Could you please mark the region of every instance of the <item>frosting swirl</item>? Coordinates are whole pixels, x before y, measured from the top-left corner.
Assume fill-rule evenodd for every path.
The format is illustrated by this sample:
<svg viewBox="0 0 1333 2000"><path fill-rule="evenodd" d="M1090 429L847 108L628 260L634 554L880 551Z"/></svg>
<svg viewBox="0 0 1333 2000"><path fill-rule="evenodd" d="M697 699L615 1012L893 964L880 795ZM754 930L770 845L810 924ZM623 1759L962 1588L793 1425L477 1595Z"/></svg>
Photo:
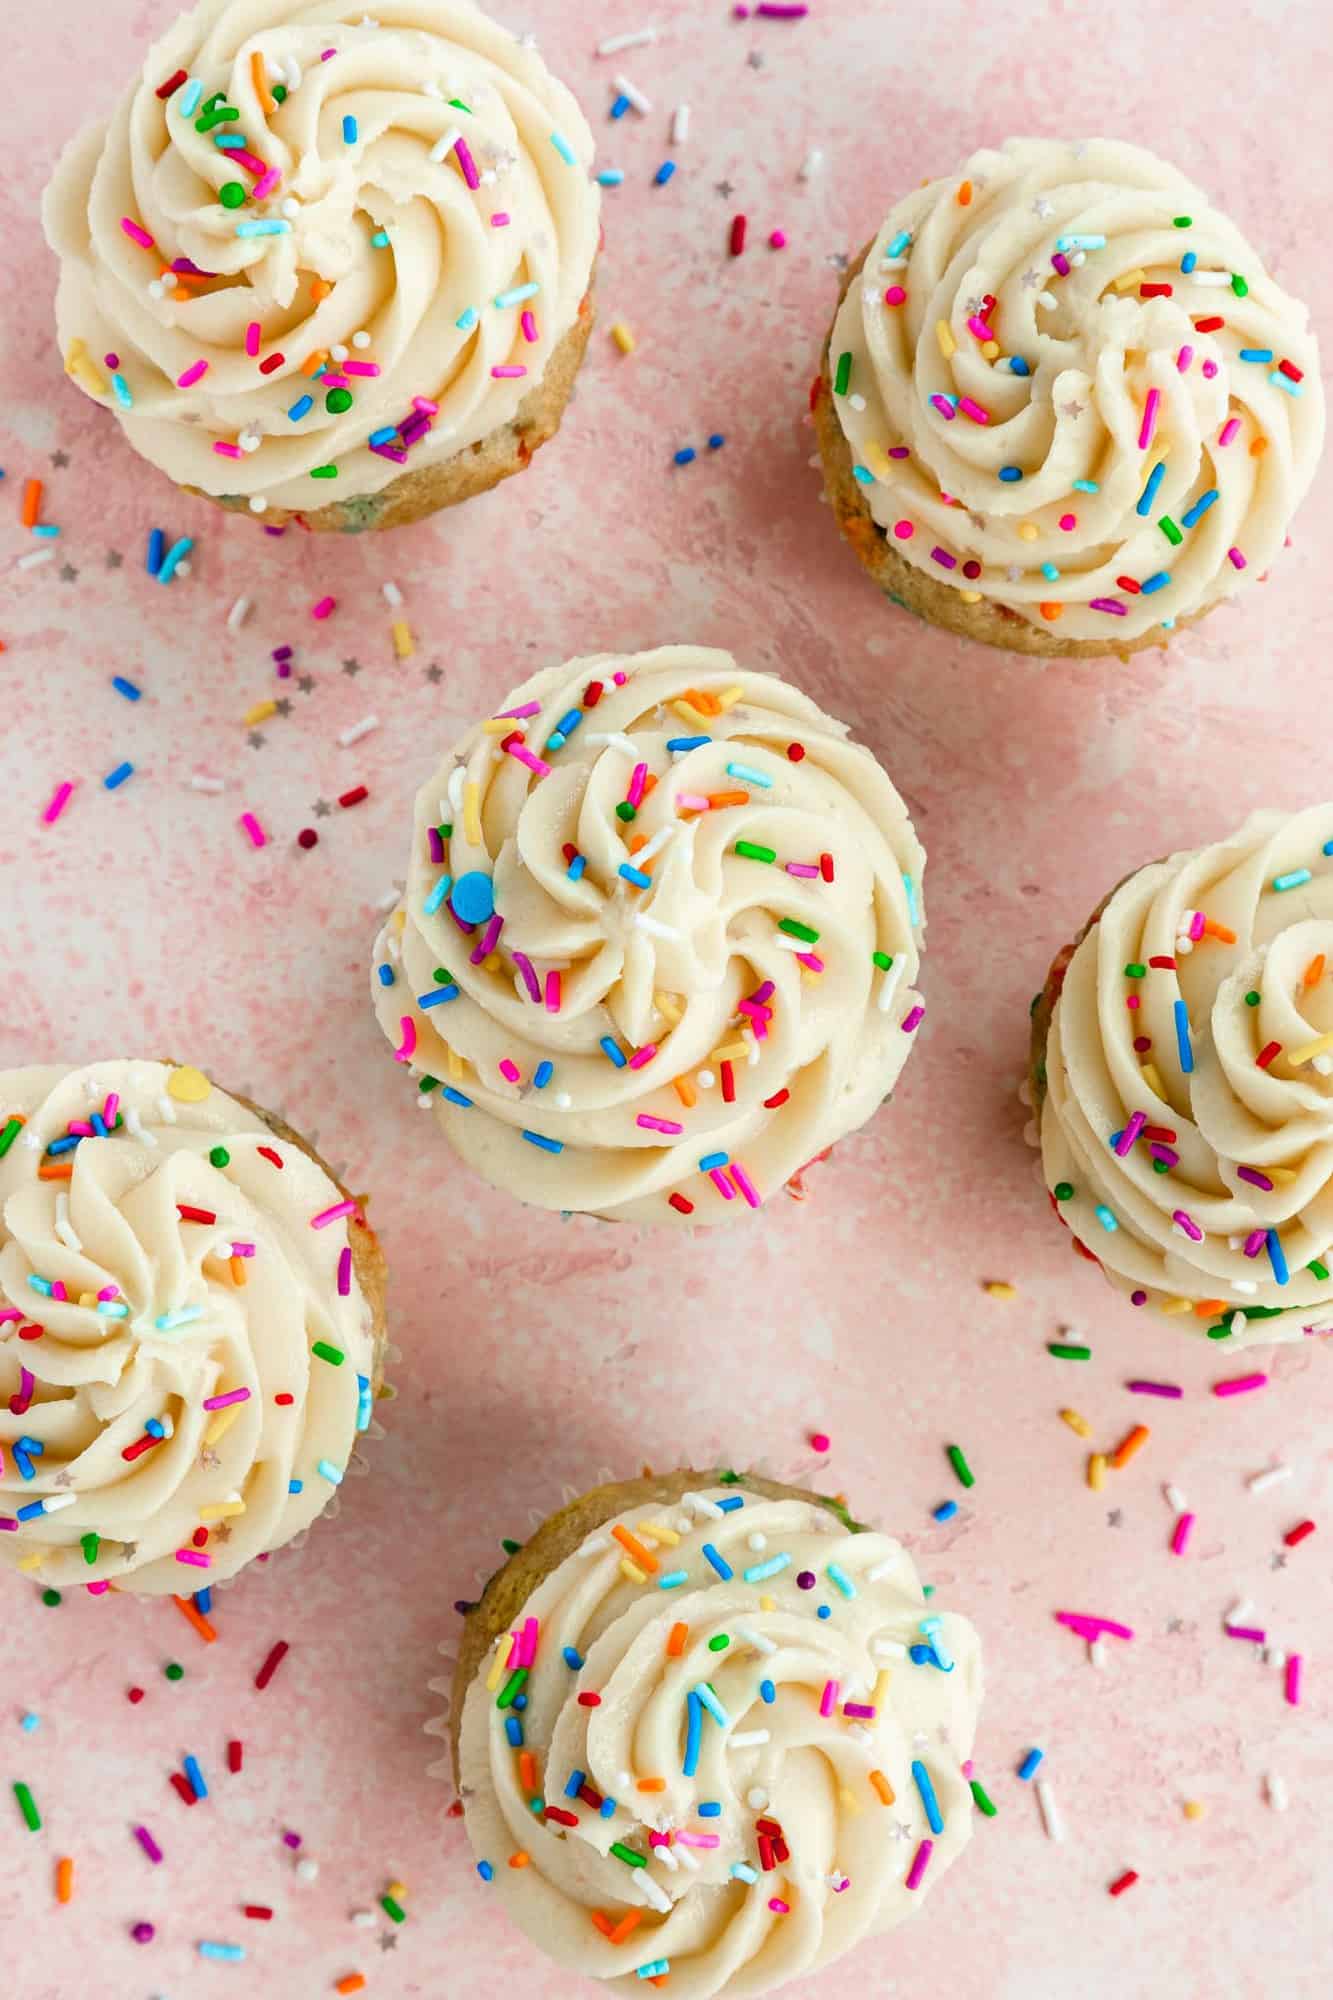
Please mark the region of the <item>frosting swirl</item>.
<svg viewBox="0 0 1333 2000"><path fill-rule="evenodd" d="M620 1515L544 1578L465 1696L459 1747L460 1783L471 1844L510 1913L559 1963L633 1994L656 1967L685 2000L723 1994L754 1996L820 1968L865 1936L885 1932L909 1915L970 1838L973 1801L961 1765L970 1756L981 1692L980 1656L972 1626L948 1613L931 1616L912 1562L898 1543L875 1532L849 1532L830 1510L801 1497L767 1499L722 1486ZM514 1674L528 1703L515 1730Z"/></svg>
<svg viewBox="0 0 1333 2000"><path fill-rule="evenodd" d="M869 510L903 559L932 578L1007 607L1030 624L1072 641L1123 642L1206 609L1266 571L1311 480L1323 440L1324 408L1317 349L1304 309L1277 287L1244 237L1188 180L1147 152L1123 142L1019 140L975 153L959 173L910 193L890 215L838 310L829 352L837 412Z"/></svg>
<svg viewBox="0 0 1333 2000"><path fill-rule="evenodd" d="M464 0L385 0L369 17L358 0L203 0L159 41L108 125L88 129L69 147L46 194L46 232L62 263L56 315L70 373L115 413L133 446L178 483L296 508L382 490L418 450L462 451L510 421L579 312L598 245L599 195L588 173L594 142L574 101L534 53Z"/></svg>
<svg viewBox="0 0 1333 2000"><path fill-rule="evenodd" d="M1294 814L1258 811L1228 840L1141 869L1118 888L1070 958L1047 1039L1040 1132L1044 1177L1063 1218L1118 1288L1232 1344L1299 1338L1333 1306L1333 813L1326 804Z"/></svg>
<svg viewBox="0 0 1333 2000"><path fill-rule="evenodd" d="M36 1067L0 1073L0 1526L0 1558L50 1583L184 1595L233 1576L246 1562L287 1542L317 1518L342 1480L358 1431L369 1427L375 1375L373 1317L349 1245L349 1202L313 1156L188 1067L114 1060L82 1068Z"/></svg>
<svg viewBox="0 0 1333 2000"><path fill-rule="evenodd" d="M923 1011L914 988L919 964L923 854L900 798L871 754L799 692L709 649L676 646L634 656L588 658L539 674L503 702L501 715L474 728L420 791L405 898L377 943L379 1017L453 1146L488 1179L539 1206L624 1219L714 1224L747 1212L872 1114L897 1079Z"/></svg>

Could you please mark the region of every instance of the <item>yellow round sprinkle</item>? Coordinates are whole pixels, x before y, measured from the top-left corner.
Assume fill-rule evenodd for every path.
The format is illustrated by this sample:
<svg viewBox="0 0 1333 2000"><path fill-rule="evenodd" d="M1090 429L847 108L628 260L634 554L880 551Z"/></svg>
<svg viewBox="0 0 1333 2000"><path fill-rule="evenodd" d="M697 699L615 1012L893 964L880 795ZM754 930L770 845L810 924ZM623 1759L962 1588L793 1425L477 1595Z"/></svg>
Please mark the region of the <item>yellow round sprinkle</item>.
<svg viewBox="0 0 1333 2000"><path fill-rule="evenodd" d="M997 358L1000 352L1000 347L998 342L992 340L983 343L981 351L984 357L989 360L993 360Z"/></svg>
<svg viewBox="0 0 1333 2000"><path fill-rule="evenodd" d="M1185 1800L1182 1808L1184 1815L1189 1821L1196 1821L1201 1819L1205 1816L1206 1808L1202 1801L1194 1800Z"/></svg>
<svg viewBox="0 0 1333 2000"><path fill-rule="evenodd" d="M1033 523L1028 522L1020 524L1018 531L1020 537L1029 542L1034 541L1038 538L1039 530Z"/></svg>
<svg viewBox="0 0 1333 2000"><path fill-rule="evenodd" d="M186 1103L198 1103L204 1101L211 1094L212 1086L208 1078L197 1068L186 1064L170 1071L167 1081L168 1094L178 1101Z"/></svg>
<svg viewBox="0 0 1333 2000"><path fill-rule="evenodd" d="M1008 1281L987 1281L983 1287L989 1297L1004 1300L1012 1300L1018 1297L1017 1287Z"/></svg>
<svg viewBox="0 0 1333 2000"><path fill-rule="evenodd" d="M960 592L960 598L963 603L973 604L981 601L981 593L974 590L965 590Z"/></svg>
<svg viewBox="0 0 1333 2000"><path fill-rule="evenodd" d="M627 355L635 352L636 342L635 337L628 325L622 321L615 321L610 328L611 335L617 346L622 353Z"/></svg>

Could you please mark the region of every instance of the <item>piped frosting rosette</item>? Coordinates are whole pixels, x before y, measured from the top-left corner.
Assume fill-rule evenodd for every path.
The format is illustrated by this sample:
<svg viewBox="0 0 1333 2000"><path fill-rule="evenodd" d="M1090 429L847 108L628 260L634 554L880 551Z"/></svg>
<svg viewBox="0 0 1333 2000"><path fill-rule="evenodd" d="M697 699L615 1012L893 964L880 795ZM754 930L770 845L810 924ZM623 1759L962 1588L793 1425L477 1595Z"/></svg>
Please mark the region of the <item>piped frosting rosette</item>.
<svg viewBox="0 0 1333 2000"><path fill-rule="evenodd" d="M715 1224L749 1212L873 1112L895 1083L924 1010L917 996L923 856L903 803L872 755L798 691L705 648L673 647L635 656L587 658L537 675L469 734L420 791L405 899L379 939L374 990L380 1021L451 1143L486 1178L539 1206L633 1220Z"/></svg>
<svg viewBox="0 0 1333 2000"><path fill-rule="evenodd" d="M836 408L870 512L907 563L977 599L992 600L1064 640L1120 643L1205 610L1266 571L1310 482L1323 441L1324 407L1316 344L1303 307L1277 287L1242 234L1184 177L1144 150L1118 141L1017 140L975 153L958 173L914 191L893 210L849 288L834 325L829 354Z"/></svg>
<svg viewBox="0 0 1333 2000"><path fill-rule="evenodd" d="M46 1584L186 1595L231 1577L250 1560L290 1541L319 1515L341 1483L358 1434L370 1427L375 1372L373 1314L358 1277L349 1235L356 1211L315 1159L189 1067L120 1061L0 1072L0 1532L0 1558Z"/></svg>
<svg viewBox="0 0 1333 2000"><path fill-rule="evenodd" d="M1061 1215L1118 1288L1230 1344L1299 1338L1333 1319L1333 806L1325 804L1299 813L1257 812L1229 840L1141 869L1117 890L1070 959L1048 1037L1040 1131L1044 1177Z"/></svg>
<svg viewBox="0 0 1333 2000"><path fill-rule="evenodd" d="M966 1620L929 1610L910 1557L886 1535L852 1532L829 1510L800 1498L769 1500L721 1485L665 1507L637 1507L608 1524L544 1578L467 1693L461 1724L460 1779L468 1831L482 1871L519 1924L561 1964L629 1995L661 1971L682 2000L758 1994L815 1972L865 1937L886 1931L911 1914L970 1838L973 1800L961 1766L970 1757L982 1687L977 1637Z"/></svg>
<svg viewBox="0 0 1333 2000"><path fill-rule="evenodd" d="M180 484L294 508L381 490L421 453L461 451L510 421L579 311L597 250L599 205L587 122L537 54L464 0L387 0L372 11L336 0L205 0L159 41L108 126L89 129L66 152L46 198L46 231L62 262L57 317L69 373L117 415L134 447Z"/></svg>

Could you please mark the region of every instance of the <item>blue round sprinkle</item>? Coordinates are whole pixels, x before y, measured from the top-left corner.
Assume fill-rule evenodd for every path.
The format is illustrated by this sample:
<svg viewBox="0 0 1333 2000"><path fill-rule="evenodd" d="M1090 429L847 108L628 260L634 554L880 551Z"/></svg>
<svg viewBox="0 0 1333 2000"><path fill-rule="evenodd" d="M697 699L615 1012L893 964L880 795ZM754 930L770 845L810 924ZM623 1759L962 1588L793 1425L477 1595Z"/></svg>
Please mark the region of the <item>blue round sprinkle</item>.
<svg viewBox="0 0 1333 2000"><path fill-rule="evenodd" d="M678 465L686 465L695 459L696 453L693 447L685 447L678 450L674 455L674 463Z"/></svg>
<svg viewBox="0 0 1333 2000"><path fill-rule="evenodd" d="M523 1693L519 1693L514 1697L511 1705L516 1710L522 1711L527 1709L528 1704L528 1699L527 1695Z"/></svg>
<svg viewBox="0 0 1333 2000"><path fill-rule="evenodd" d="M483 871L475 870L464 874L455 883L452 895L453 910L464 923L480 924L489 920L495 910L492 878Z"/></svg>
<svg viewBox="0 0 1333 2000"><path fill-rule="evenodd" d="M710 435L708 440L709 448L715 450L721 448L725 442L725 435L720 433L715 433Z"/></svg>
<svg viewBox="0 0 1333 2000"><path fill-rule="evenodd" d="M831 1607L826 1604L822 1604L818 1607L817 1616L822 1620L828 1620L831 1616Z"/></svg>
<svg viewBox="0 0 1333 2000"><path fill-rule="evenodd" d="M488 1860L483 1860L477 1864L477 1872L482 1880L488 1882L493 1879L494 1871L492 1864Z"/></svg>
<svg viewBox="0 0 1333 2000"><path fill-rule="evenodd" d="M999 469L998 477L1001 481L1012 483L1022 480L1023 475L1021 468L1014 466L1004 466Z"/></svg>

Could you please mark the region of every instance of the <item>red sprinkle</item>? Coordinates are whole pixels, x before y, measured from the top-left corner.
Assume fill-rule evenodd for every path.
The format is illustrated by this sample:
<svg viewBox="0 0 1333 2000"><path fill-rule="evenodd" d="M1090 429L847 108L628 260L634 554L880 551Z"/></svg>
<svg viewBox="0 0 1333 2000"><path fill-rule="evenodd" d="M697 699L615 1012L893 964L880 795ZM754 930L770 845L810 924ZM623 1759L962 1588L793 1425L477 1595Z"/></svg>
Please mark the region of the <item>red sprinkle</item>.
<svg viewBox="0 0 1333 2000"><path fill-rule="evenodd" d="M338 797L338 805L343 808L349 808L363 801L368 795L368 788L364 785L359 785Z"/></svg>
<svg viewBox="0 0 1333 2000"><path fill-rule="evenodd" d="M827 853L821 853L819 863L822 879L827 883L831 883L835 880L833 856Z"/></svg>
<svg viewBox="0 0 1333 2000"><path fill-rule="evenodd" d="M798 763L804 759L806 753L803 745L797 742L793 742L787 746L787 755L790 762Z"/></svg>
<svg viewBox="0 0 1333 2000"><path fill-rule="evenodd" d="M1298 382L1303 380L1304 371L1288 360L1284 359L1278 363L1278 370L1289 379Z"/></svg>
<svg viewBox="0 0 1333 2000"><path fill-rule="evenodd" d="M180 1773L172 1772L170 1776L170 1782L186 1805L192 1806L197 1803L197 1797L188 1780Z"/></svg>
<svg viewBox="0 0 1333 2000"><path fill-rule="evenodd" d="M1294 1547L1315 1532L1316 1525L1312 1520L1306 1519L1295 1526L1284 1535L1283 1539L1286 1547Z"/></svg>
<svg viewBox="0 0 1333 2000"><path fill-rule="evenodd" d="M1195 331L1203 333L1212 332L1223 328L1225 321L1221 316L1212 316L1194 321Z"/></svg>
<svg viewBox="0 0 1333 2000"><path fill-rule="evenodd" d="M284 356L280 353L274 353L259 363L259 372L265 375L271 374L284 364Z"/></svg>
<svg viewBox="0 0 1333 2000"><path fill-rule="evenodd" d="M596 706L604 690L602 681L592 680L585 689L582 700L582 705L586 708L592 708Z"/></svg>
<svg viewBox="0 0 1333 2000"><path fill-rule="evenodd" d="M293 1394L289 1392L280 1392L275 1395L274 1400L276 1405L284 1407L292 1405L294 1398Z"/></svg>
<svg viewBox="0 0 1333 2000"><path fill-rule="evenodd" d="M586 1691L580 1693L577 1697L577 1704L591 1709L601 1706L601 1696L595 1692Z"/></svg>
<svg viewBox="0 0 1333 2000"><path fill-rule="evenodd" d="M252 1905L245 1905L242 1913L248 1918L256 1920L271 1921L273 1914L272 1908L266 1906Z"/></svg>
<svg viewBox="0 0 1333 2000"><path fill-rule="evenodd" d="M1260 1052L1256 1058L1256 1066L1266 1069L1281 1051L1282 1045L1276 1042L1270 1042Z"/></svg>
<svg viewBox="0 0 1333 2000"><path fill-rule="evenodd" d="M1139 594L1141 589L1139 582L1127 576L1121 576L1116 579L1117 587L1132 594Z"/></svg>
<svg viewBox="0 0 1333 2000"><path fill-rule="evenodd" d="M123 1449L121 1454L123 1461L132 1463L162 1441L150 1435L146 1435L134 1441L130 1446Z"/></svg>
<svg viewBox="0 0 1333 2000"><path fill-rule="evenodd" d="M674 1191L669 1197L669 1204L678 1212L682 1214L693 1214L695 1205L683 1195Z"/></svg>
<svg viewBox="0 0 1333 2000"><path fill-rule="evenodd" d="M1155 297L1170 297L1173 293L1173 287L1167 283L1146 283L1140 286L1140 297L1145 299Z"/></svg>
<svg viewBox="0 0 1333 2000"><path fill-rule="evenodd" d="M135 1686L127 1689L127 1697L132 1705L136 1705L144 1699L144 1690L139 1687Z"/></svg>
<svg viewBox="0 0 1333 2000"><path fill-rule="evenodd" d="M560 1825L577 1827L580 1823L578 1816L562 1808L548 1805L544 1809L544 1817L549 1821L553 1821Z"/></svg>
<svg viewBox="0 0 1333 2000"><path fill-rule="evenodd" d="M173 95L178 88L188 80L186 70L179 69L155 90L157 98L164 101Z"/></svg>
<svg viewBox="0 0 1333 2000"><path fill-rule="evenodd" d="M237 1773L241 1772L243 1761L243 1742L238 1739L231 1739L228 1744L227 1757L229 1773Z"/></svg>
<svg viewBox="0 0 1333 2000"><path fill-rule="evenodd" d="M788 1088L784 1087L764 1102L764 1108L774 1109L779 1107L788 1100L790 1093Z"/></svg>
<svg viewBox="0 0 1333 2000"><path fill-rule="evenodd" d="M1176 970L1176 962L1174 956L1164 955L1152 956L1148 961L1150 968L1172 970Z"/></svg>
<svg viewBox="0 0 1333 2000"><path fill-rule="evenodd" d="M217 1218L214 1212L198 1208L188 1204L177 1202L178 1213L182 1220L211 1225L216 1223Z"/></svg>
<svg viewBox="0 0 1333 2000"><path fill-rule="evenodd" d="M257 1149L258 1154L266 1159L275 1167L281 1170L284 1164L280 1155L272 1148L260 1145Z"/></svg>
<svg viewBox="0 0 1333 2000"><path fill-rule="evenodd" d="M313 828L305 828L298 833L298 845L304 849L308 850L314 847L318 841L318 834Z"/></svg>
<svg viewBox="0 0 1333 2000"><path fill-rule="evenodd" d="M736 214L731 225L729 243L730 254L737 258L743 251L746 239L747 219L744 214Z"/></svg>
<svg viewBox="0 0 1333 2000"><path fill-rule="evenodd" d="M280 1641L275 1644L266 1658L255 1679L255 1687L261 1691L268 1686L273 1676L289 1649L288 1642Z"/></svg>
<svg viewBox="0 0 1333 2000"><path fill-rule="evenodd" d="M1131 1869L1125 1871L1118 1879L1109 1886L1109 1893L1113 1896L1119 1896L1136 1882L1139 1878L1137 1871Z"/></svg>
<svg viewBox="0 0 1333 2000"><path fill-rule="evenodd" d="M720 1077L723 1101L732 1104L735 1100L735 1085L733 1068L731 1062L723 1060L719 1065Z"/></svg>

